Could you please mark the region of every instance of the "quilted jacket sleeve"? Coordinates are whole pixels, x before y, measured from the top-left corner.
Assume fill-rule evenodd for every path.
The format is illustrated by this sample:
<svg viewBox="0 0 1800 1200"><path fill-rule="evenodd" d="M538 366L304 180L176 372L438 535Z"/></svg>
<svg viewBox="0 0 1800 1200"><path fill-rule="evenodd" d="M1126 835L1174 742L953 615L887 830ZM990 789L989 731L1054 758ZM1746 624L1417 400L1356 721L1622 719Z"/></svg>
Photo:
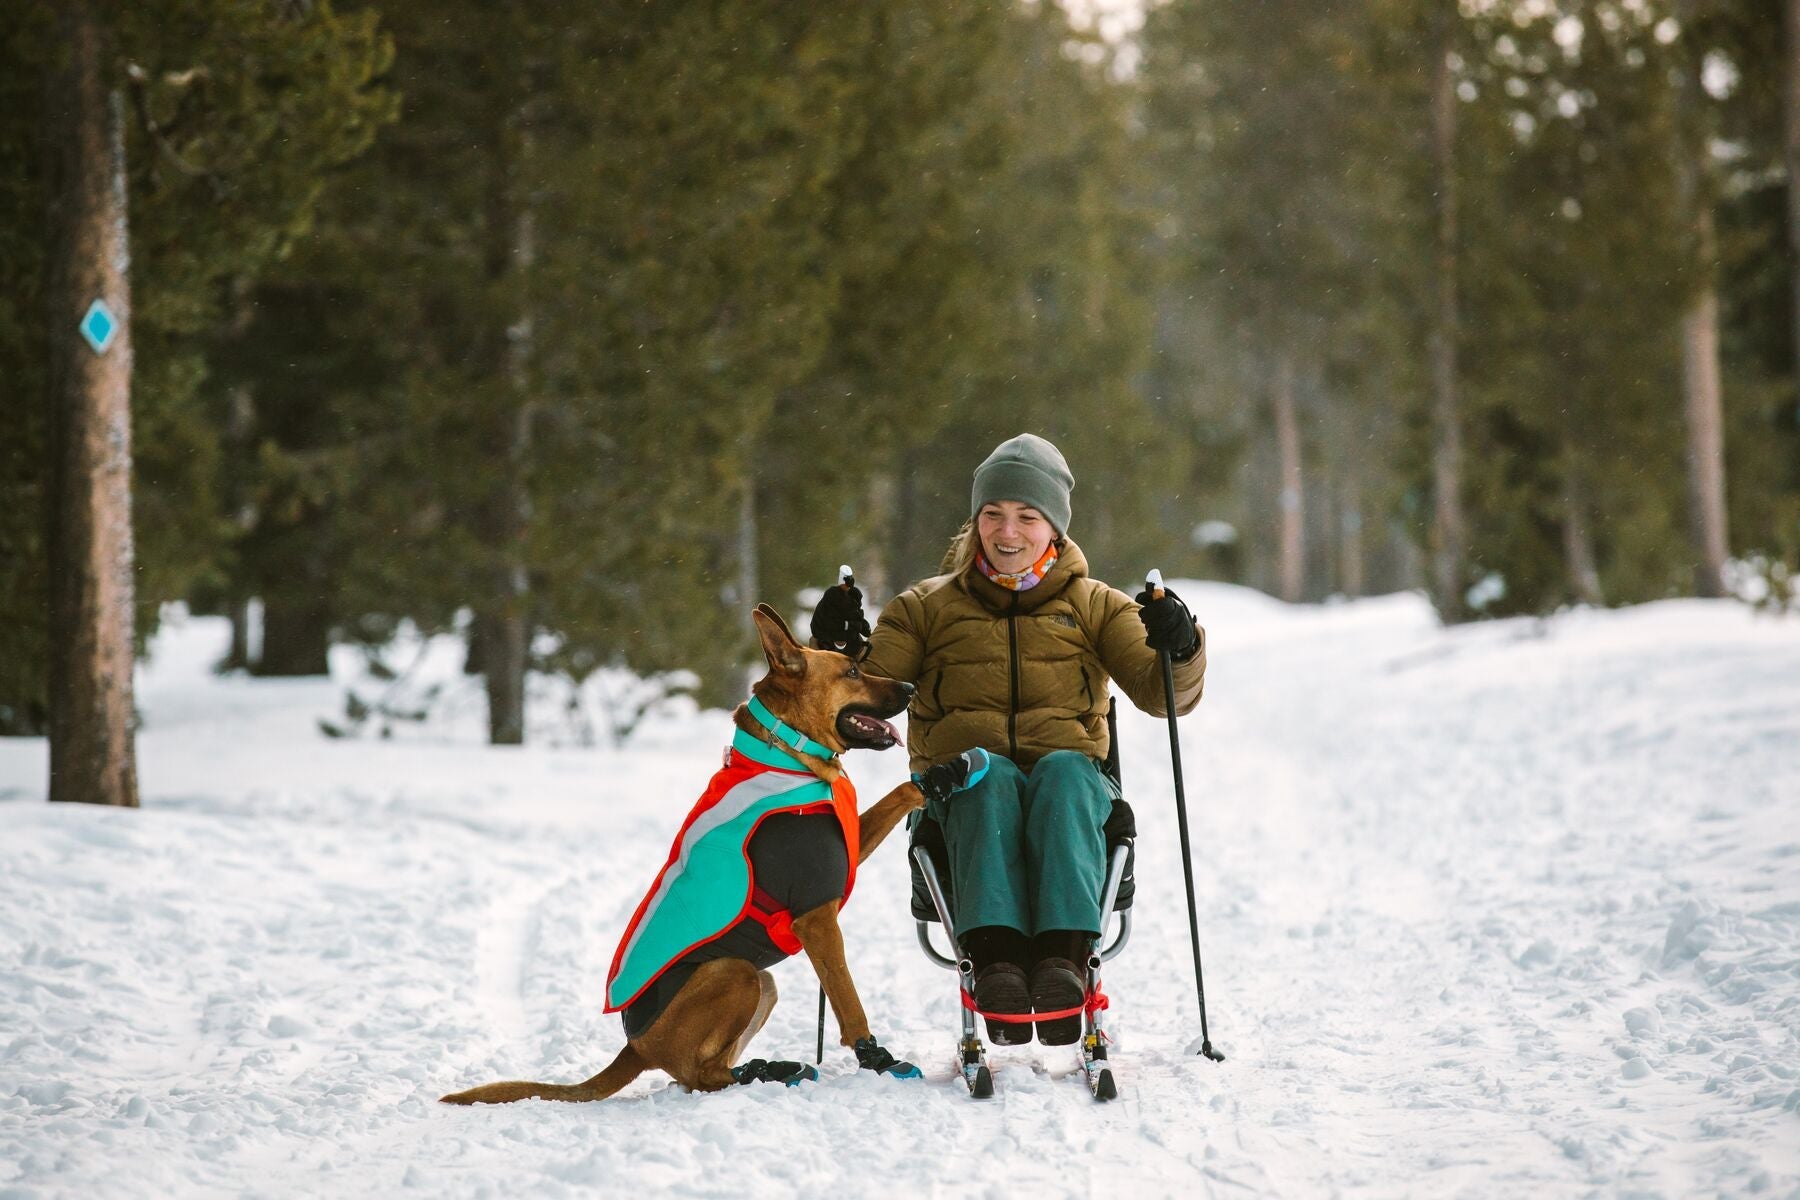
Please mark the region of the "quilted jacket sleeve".
<svg viewBox="0 0 1800 1200"><path fill-rule="evenodd" d="M919 627L920 607L916 590L909 590L892 599L884 608L870 637L869 652L861 664L867 672L908 683L917 683L921 673L924 653L924 641Z"/></svg>
<svg viewBox="0 0 1800 1200"><path fill-rule="evenodd" d="M1096 589L1096 598L1092 613L1094 643L1103 668L1117 682L1135 706L1154 716L1167 716L1159 656L1147 643L1145 628L1139 615L1140 605L1119 590L1104 586ZM1177 715L1185 715L1197 705L1202 695L1207 657L1205 629L1199 627L1200 647L1190 660L1172 666Z"/></svg>

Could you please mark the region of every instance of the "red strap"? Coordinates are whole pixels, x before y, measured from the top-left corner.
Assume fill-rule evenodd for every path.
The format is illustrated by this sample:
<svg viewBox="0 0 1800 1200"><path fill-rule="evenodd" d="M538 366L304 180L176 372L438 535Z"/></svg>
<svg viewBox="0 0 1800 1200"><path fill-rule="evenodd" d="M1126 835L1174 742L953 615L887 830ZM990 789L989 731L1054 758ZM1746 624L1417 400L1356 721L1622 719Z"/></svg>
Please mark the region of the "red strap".
<svg viewBox="0 0 1800 1200"><path fill-rule="evenodd" d="M1109 998L1096 988L1085 996L1083 1004L1056 1011L1021 1014L990 1013L977 1007L969 990L961 989L962 1006L986 1019L1006 1024L1023 1024L1072 1017L1103 1010L1109 1007Z"/></svg>
<svg viewBox="0 0 1800 1200"><path fill-rule="evenodd" d="M803 948L792 928L793 920L791 912L780 908L776 900L758 885L754 885L746 914L763 926L773 944L786 955L793 955Z"/></svg>

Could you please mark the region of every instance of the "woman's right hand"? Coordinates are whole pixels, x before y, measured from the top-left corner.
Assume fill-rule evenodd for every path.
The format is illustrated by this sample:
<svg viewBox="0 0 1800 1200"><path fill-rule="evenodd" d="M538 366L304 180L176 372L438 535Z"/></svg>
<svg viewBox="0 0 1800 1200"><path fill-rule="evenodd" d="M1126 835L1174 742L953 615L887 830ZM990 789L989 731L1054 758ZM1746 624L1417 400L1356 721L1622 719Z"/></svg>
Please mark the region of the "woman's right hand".
<svg viewBox="0 0 1800 1200"><path fill-rule="evenodd" d="M867 651L871 630L864 611L862 594L854 582L834 585L825 589L812 614L811 631L814 644L819 649L837 651L859 660Z"/></svg>

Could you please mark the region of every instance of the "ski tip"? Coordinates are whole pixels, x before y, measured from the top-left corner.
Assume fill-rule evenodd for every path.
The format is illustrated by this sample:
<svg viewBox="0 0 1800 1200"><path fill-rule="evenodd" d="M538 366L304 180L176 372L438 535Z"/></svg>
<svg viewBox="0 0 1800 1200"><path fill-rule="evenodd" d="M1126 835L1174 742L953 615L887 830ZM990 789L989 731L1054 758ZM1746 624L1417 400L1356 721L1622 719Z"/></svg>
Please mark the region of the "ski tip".
<svg viewBox="0 0 1800 1200"><path fill-rule="evenodd" d="M1116 1083L1110 1069L1102 1069L1095 1078L1094 1085L1094 1095L1096 1100L1103 1102L1116 1099L1118 1095Z"/></svg>
<svg viewBox="0 0 1800 1200"><path fill-rule="evenodd" d="M985 1064L978 1067L973 1079L969 1082L971 1097L975 1099L989 1099L994 1095L994 1082L990 1068Z"/></svg>

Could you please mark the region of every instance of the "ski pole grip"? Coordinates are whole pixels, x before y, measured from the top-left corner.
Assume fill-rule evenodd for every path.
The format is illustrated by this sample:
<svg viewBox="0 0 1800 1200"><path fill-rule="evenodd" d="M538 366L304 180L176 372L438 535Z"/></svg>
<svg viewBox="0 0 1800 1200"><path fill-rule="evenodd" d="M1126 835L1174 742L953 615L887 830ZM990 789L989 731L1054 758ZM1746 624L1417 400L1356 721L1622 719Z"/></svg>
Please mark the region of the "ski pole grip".
<svg viewBox="0 0 1800 1200"><path fill-rule="evenodd" d="M1146 575L1146 590L1150 593L1152 600L1159 600L1163 598L1165 592L1162 574L1159 569L1151 569Z"/></svg>

